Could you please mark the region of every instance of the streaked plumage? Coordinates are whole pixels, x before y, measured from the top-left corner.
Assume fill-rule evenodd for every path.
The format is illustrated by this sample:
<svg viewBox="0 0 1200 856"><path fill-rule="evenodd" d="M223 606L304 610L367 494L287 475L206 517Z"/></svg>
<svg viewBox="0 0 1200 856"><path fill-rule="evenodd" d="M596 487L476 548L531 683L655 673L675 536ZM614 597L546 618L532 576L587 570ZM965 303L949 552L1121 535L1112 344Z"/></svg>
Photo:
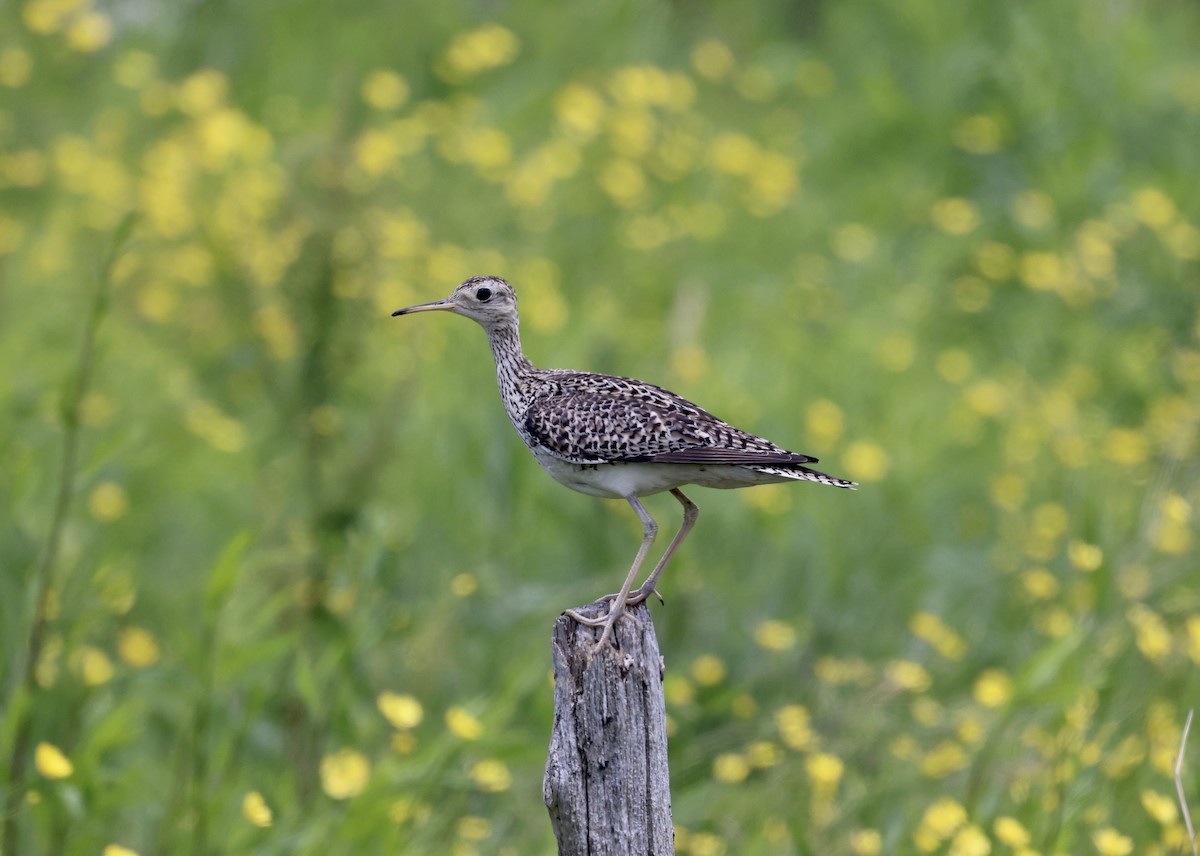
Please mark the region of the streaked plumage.
<svg viewBox="0 0 1200 856"><path fill-rule="evenodd" d="M855 484L806 467L818 459L788 451L765 439L736 428L666 389L633 379L564 369L538 370L522 352L515 290L501 278L482 276L465 280L447 299L397 310L394 315L437 310L450 311L476 320L486 330L497 367L498 384L506 412L520 436L546 471L562 484L589 495L627 499L644 523L643 544L619 594L611 596L609 616L596 621L570 613L579 621L605 627L598 646L604 645L626 605L638 603L653 593L659 574L694 522L699 509L678 489L685 484L724 489L800 479L848 489ZM684 505L684 524L642 587L629 592L658 528L637 498L668 490Z"/></svg>

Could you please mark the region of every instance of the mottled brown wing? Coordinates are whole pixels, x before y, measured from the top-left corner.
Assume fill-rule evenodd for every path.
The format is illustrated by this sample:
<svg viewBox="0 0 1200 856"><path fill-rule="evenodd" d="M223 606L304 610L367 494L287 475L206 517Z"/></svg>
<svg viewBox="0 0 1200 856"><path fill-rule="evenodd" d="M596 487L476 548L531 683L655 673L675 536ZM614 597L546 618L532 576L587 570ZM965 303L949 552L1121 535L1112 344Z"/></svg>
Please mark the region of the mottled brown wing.
<svg viewBox="0 0 1200 856"><path fill-rule="evenodd" d="M531 439L559 457L581 464L624 461L633 462L778 465L809 463L816 459L785 451L763 439L739 430L680 399L675 402L650 401L628 395L588 391L554 396L535 402L525 414L524 427Z"/></svg>
<svg viewBox="0 0 1200 856"><path fill-rule="evenodd" d="M647 460L659 463L720 464L745 465L779 465L817 463L819 459L807 455L781 451L764 451L753 449L743 449L706 446L687 448L656 455Z"/></svg>

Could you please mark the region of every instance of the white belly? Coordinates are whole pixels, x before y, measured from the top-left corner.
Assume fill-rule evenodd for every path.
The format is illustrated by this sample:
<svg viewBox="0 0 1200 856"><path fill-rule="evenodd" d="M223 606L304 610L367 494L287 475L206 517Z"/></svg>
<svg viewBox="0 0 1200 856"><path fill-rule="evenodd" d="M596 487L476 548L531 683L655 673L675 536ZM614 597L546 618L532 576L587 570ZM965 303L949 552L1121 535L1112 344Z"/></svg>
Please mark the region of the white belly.
<svg viewBox="0 0 1200 856"><path fill-rule="evenodd" d="M533 449L534 456L545 470L558 482L577 491L590 495L609 498L651 495L689 484L723 489L792 480L788 477L757 471L743 466L639 463L620 462L589 465L573 464L549 453L543 447Z"/></svg>

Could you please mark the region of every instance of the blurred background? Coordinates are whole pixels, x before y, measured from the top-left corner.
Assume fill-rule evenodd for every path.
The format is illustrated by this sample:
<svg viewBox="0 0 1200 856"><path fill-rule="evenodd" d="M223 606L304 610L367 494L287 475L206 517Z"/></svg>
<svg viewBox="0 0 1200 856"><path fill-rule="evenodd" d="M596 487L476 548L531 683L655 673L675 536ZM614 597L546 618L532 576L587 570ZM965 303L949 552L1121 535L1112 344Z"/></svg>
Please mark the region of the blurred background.
<svg viewBox="0 0 1200 856"><path fill-rule="evenodd" d="M1172 0L966 4L922 0L668 3L298 2L19 0L0 7L0 777L4 854L523 854L555 852L540 787L551 718L549 631L558 612L618 588L641 534L629 506L568 492L539 470L505 419L484 334L461 317L389 318L393 308L441 297L474 273L508 277L521 295L525 348L536 364L611 372L659 383L862 484L856 493L803 484L695 493L701 522L665 574L653 612L666 662L677 851L686 854L1158 854L1188 849L1171 773L1187 712L1200 698L1200 582L1196 559L1200 401L1200 12ZM1200 739L1193 735L1182 784L1200 807ZM647 501L667 536L680 519L670 496Z"/></svg>

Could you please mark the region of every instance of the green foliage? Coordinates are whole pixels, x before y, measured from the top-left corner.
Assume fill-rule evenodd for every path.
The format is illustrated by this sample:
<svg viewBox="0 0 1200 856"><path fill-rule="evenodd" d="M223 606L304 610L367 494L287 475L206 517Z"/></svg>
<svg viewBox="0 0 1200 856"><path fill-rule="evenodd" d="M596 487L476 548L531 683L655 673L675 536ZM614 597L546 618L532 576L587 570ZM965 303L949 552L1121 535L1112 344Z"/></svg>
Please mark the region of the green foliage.
<svg viewBox="0 0 1200 856"><path fill-rule="evenodd" d="M0 8L0 628L0 777L5 853L544 853L554 849L539 790L550 719L548 631L558 612L616 588L638 542L629 508L566 492L539 471L503 418L481 332L460 318L388 318L396 307L441 297L472 273L505 275L521 293L526 347L533 361L650 379L863 483L855 494L800 484L697 494L702 519L665 576L655 614L668 667L674 807L680 854L1175 853L1186 841L1170 775L1185 716L1200 695L1200 588L1195 580L1200 404L1200 70L1195 9L1178 2L621 4L151 3L26 0ZM653 497L648 506L670 533L677 503ZM1200 794L1194 758L1184 768L1188 794Z"/></svg>

